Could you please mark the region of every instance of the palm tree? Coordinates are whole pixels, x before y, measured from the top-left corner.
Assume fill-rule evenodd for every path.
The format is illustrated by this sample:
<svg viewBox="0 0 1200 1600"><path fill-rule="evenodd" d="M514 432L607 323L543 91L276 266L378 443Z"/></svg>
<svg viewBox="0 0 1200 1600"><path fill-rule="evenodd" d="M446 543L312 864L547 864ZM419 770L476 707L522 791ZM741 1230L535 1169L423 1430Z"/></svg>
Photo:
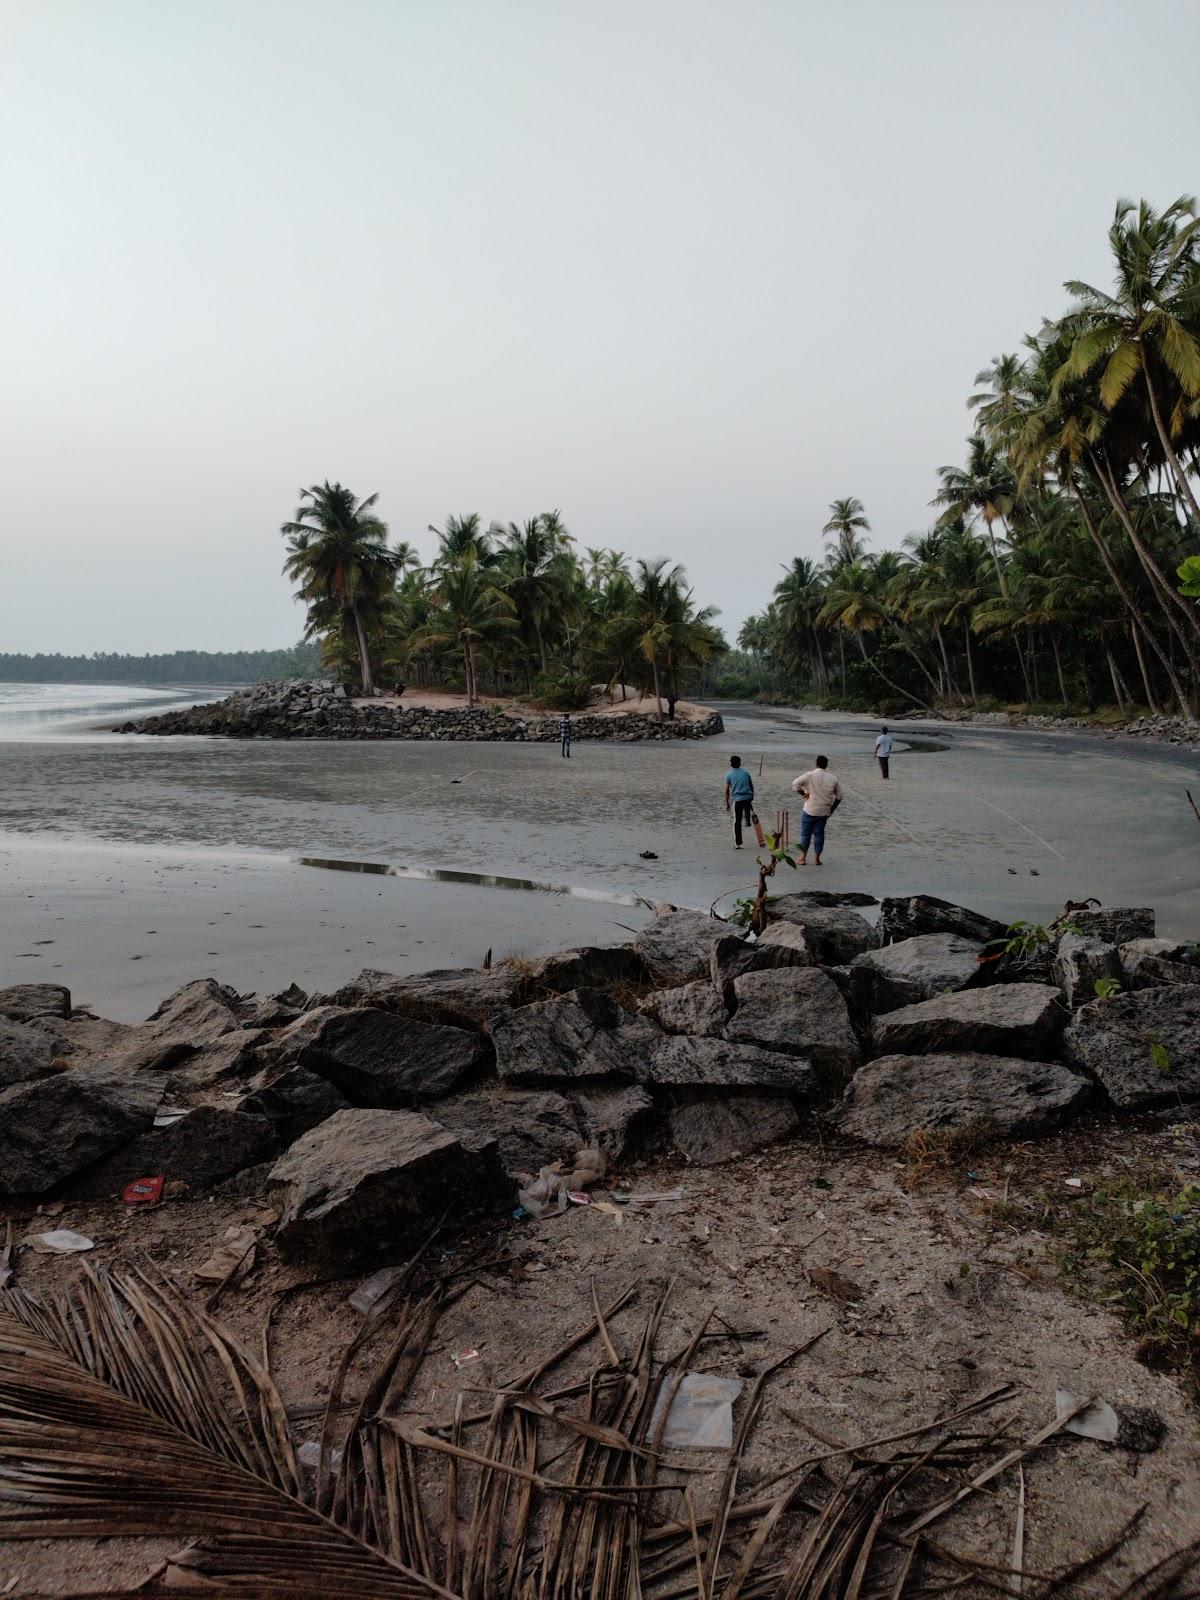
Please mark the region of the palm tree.
<svg viewBox="0 0 1200 1600"><path fill-rule="evenodd" d="M555 513L527 521L523 526L509 522L500 554L500 581L513 602L516 615L524 633L532 635L536 642L541 672L546 673L549 666L545 633L548 622L555 616L562 616L569 588L571 558L565 556L564 531ZM527 688L530 665L526 656Z"/></svg>
<svg viewBox="0 0 1200 1600"><path fill-rule="evenodd" d="M823 696L828 693L827 669L821 645L818 618L825 599L824 581L814 561L797 556L785 570L786 577L775 585L774 594L777 619L787 646L787 657L794 671L802 656L807 656L813 691Z"/></svg>
<svg viewBox="0 0 1200 1600"><path fill-rule="evenodd" d="M477 652L480 645L495 641L516 625L513 602L497 585L494 574L485 567L474 550L468 548L456 562L444 565L436 579L432 597L436 610L433 616L409 638L409 650L420 651L439 646L454 645L461 651L469 707L478 703Z"/></svg>
<svg viewBox="0 0 1200 1600"><path fill-rule="evenodd" d="M456 564L464 555L473 554L480 564L488 564L493 556L492 530L484 531L479 512L456 516L448 515L443 530L429 524L427 531L437 536L439 549L433 565L437 569Z"/></svg>
<svg viewBox="0 0 1200 1600"><path fill-rule="evenodd" d="M861 536L871 530L862 501L853 496L835 500L829 505L830 515L821 532L834 537L826 541L826 550L832 564L844 564L861 560L865 552L865 542Z"/></svg>
<svg viewBox="0 0 1200 1600"><path fill-rule="evenodd" d="M1115 293L1109 294L1077 279L1065 284L1078 303L1070 319L1078 331L1063 370L1067 377L1082 377L1104 362L1099 381L1099 401L1110 412L1139 377L1147 399L1155 433L1179 489L1200 525L1200 506L1172 441L1200 393L1200 340L1195 329L1200 304L1200 270L1194 249L1200 222L1194 197L1181 196L1160 215L1144 201L1119 200L1108 236L1116 267ZM1171 384L1178 389L1168 418L1165 402Z"/></svg>
<svg viewBox="0 0 1200 1600"><path fill-rule="evenodd" d="M280 531L289 541L284 573L299 584L298 595L309 604L311 629L313 605L325 605L319 632L327 625L330 606L354 629L363 693L372 695L374 686L364 622L379 617L398 570L397 554L387 547L387 527L373 511L379 496L374 493L360 502L348 488L327 481L299 491L301 503L293 520L283 523Z"/></svg>
<svg viewBox="0 0 1200 1600"><path fill-rule="evenodd" d="M1009 418L1019 413L1024 383L1024 366L1020 357L1014 354L1006 354L994 359L990 365L976 374L974 382L987 388L968 397L967 408L976 412L976 430L985 435L999 427Z"/></svg>
<svg viewBox="0 0 1200 1600"><path fill-rule="evenodd" d="M684 572L681 566L670 566L664 557L654 562L639 559L636 564L634 586L634 611L638 624L638 650L651 668L652 682L658 717L663 717L660 666L667 653L670 641L669 615L676 596L674 592L683 586Z"/></svg>

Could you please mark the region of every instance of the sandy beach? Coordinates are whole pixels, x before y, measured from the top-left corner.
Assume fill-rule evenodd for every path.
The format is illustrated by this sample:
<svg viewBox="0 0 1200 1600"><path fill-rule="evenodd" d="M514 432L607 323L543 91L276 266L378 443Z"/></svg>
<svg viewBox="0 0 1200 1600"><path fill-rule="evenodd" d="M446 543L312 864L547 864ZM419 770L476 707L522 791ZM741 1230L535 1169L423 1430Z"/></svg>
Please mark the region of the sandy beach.
<svg viewBox="0 0 1200 1600"><path fill-rule="evenodd" d="M207 973L246 991L288 984L330 990L365 965L400 971L481 961L487 951L532 953L577 942L617 942L646 915L637 899L727 910L754 886L754 852L735 853L721 796L728 755L738 750L754 774L764 820L784 805L800 812L789 781L825 749L848 794L830 830L825 866L780 874L779 889L808 886L883 894L929 891L1004 919L1047 920L1071 897L1156 906L1161 933L1193 935L1200 871L1196 823L1183 794L1198 765L1189 751L1140 747L1092 736L904 725L887 783L869 758L875 725L859 718L725 705L726 736L669 746L577 744L568 764L553 746L238 742L187 738L146 740L96 731L74 701L73 720L7 726L0 812L0 971L4 982L61 977L86 1001L123 1020L142 1015L176 984ZM484 881L450 882L310 866L305 861L519 879L550 888L514 889Z"/></svg>

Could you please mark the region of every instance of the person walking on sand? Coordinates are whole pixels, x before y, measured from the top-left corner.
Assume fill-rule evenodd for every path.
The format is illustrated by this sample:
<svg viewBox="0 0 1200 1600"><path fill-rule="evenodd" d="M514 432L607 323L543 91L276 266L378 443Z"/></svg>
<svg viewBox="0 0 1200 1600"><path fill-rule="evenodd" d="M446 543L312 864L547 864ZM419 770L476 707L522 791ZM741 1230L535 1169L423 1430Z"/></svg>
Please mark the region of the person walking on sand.
<svg viewBox="0 0 1200 1600"><path fill-rule="evenodd" d="M807 865L807 854L811 841L815 854L815 864L820 867L824 848L826 823L843 799L839 779L828 768L828 758L824 755L817 755L814 769L798 776L792 783L793 790L803 797L798 865Z"/></svg>
<svg viewBox="0 0 1200 1600"><path fill-rule="evenodd" d="M733 812L735 849L742 849L742 830L743 820L748 826L752 821L753 811L754 787L751 775L742 765L740 756L735 755L730 758L730 768L725 777L725 810Z"/></svg>
<svg viewBox="0 0 1200 1600"><path fill-rule="evenodd" d="M570 758L572 735L572 722L569 713L565 713L561 719L560 728L561 754L563 758Z"/></svg>
<svg viewBox="0 0 1200 1600"><path fill-rule="evenodd" d="M874 755L879 764L881 778L885 781L889 781L889 766L890 758L893 748L893 740L886 725L883 725L880 733L875 740Z"/></svg>

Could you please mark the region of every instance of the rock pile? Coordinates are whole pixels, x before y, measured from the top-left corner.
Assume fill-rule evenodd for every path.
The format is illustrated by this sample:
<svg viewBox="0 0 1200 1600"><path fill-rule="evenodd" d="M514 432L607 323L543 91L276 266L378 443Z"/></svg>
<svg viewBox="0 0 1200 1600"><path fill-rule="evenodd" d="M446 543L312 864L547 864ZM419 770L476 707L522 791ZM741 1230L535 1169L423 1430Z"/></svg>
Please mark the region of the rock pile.
<svg viewBox="0 0 1200 1600"><path fill-rule="evenodd" d="M868 897L802 892L769 901L766 934L754 941L713 917L663 906L628 946L569 950L535 960L398 977L370 969L333 995L246 996L206 978L183 986L140 1026L112 1023L73 1008L63 987L27 984L0 991L0 1195L119 1194L128 1182L156 1174L201 1192L228 1179L271 1194L281 1215L276 1245L287 1257L328 1262L378 1258L403 1246L448 1207L460 1218L515 1203L516 1178L585 1146L616 1159L657 1149L709 1164L823 1125L875 1146L899 1148L916 1132L985 1128L998 1138L1044 1132L1090 1102L1124 1111L1200 1097L1200 949L1154 937L1153 913L1141 907L1085 912L1042 953L994 956L990 919L925 895L882 901L874 925L858 909Z"/></svg>
<svg viewBox="0 0 1200 1600"><path fill-rule="evenodd" d="M344 687L319 682L261 683L214 703L175 710L115 727L114 732L159 735L200 735L245 738L393 739L466 741L558 742L561 717L556 715L522 717L484 708L431 709L404 705L398 697L381 697L367 701L351 701ZM709 737L723 731L723 719L715 712L694 723L639 713L615 716L580 714L572 717L573 739L631 741Z"/></svg>

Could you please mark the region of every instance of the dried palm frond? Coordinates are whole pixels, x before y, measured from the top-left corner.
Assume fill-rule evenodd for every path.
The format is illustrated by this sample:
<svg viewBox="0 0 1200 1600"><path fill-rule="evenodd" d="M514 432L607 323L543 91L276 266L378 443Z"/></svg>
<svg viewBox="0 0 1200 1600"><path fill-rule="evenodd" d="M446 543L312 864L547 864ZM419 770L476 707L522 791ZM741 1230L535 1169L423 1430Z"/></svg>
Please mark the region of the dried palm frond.
<svg viewBox="0 0 1200 1600"><path fill-rule="evenodd" d="M932 1527L1011 1468L1032 1464L1068 1419L1059 1417L1014 1448L1010 1416L981 1434L963 1430L1013 1393L1006 1384L929 1423L857 1445L823 1444L747 1496L738 1486L773 1374L816 1344L822 1333L763 1367L741 1404L734 1441L721 1470L663 1445L667 1413L706 1336L710 1317L671 1355L658 1354L670 1289L659 1292L631 1336L623 1326L632 1288L604 1308L592 1288L592 1317L555 1351L494 1392L489 1408L467 1416L461 1394L444 1423L406 1414L405 1404L449 1295L443 1282L412 1296L407 1273L367 1317L335 1371L321 1432L319 1471L310 1490L296 1461L284 1406L268 1371L220 1323L159 1274L86 1271L70 1297L44 1304L16 1290L0 1295L0 1538L179 1534L190 1542L139 1591L145 1597L184 1580L231 1600L303 1600L346 1595L365 1600L861 1600L958 1590L1011 1596L1018 1575L1026 1597L1078 1596L1122 1540L1057 1573L1038 1573L1017 1560L955 1551L933 1537ZM1130 1584L1129 1596L1152 1600L1194 1567L1200 1549L1178 1552ZM592 1341L600 1362L578 1375ZM573 1358L575 1374L551 1375Z"/></svg>
<svg viewBox="0 0 1200 1600"><path fill-rule="evenodd" d="M0 1535L7 1538L161 1536L165 1530L198 1540L195 1549L178 1561L209 1574L275 1580L288 1572L290 1592L427 1599L437 1586L387 1560L304 1502L282 1401L260 1365L224 1328L169 1286L140 1275L101 1275L89 1268L70 1300L46 1305L12 1290L0 1302Z"/></svg>

